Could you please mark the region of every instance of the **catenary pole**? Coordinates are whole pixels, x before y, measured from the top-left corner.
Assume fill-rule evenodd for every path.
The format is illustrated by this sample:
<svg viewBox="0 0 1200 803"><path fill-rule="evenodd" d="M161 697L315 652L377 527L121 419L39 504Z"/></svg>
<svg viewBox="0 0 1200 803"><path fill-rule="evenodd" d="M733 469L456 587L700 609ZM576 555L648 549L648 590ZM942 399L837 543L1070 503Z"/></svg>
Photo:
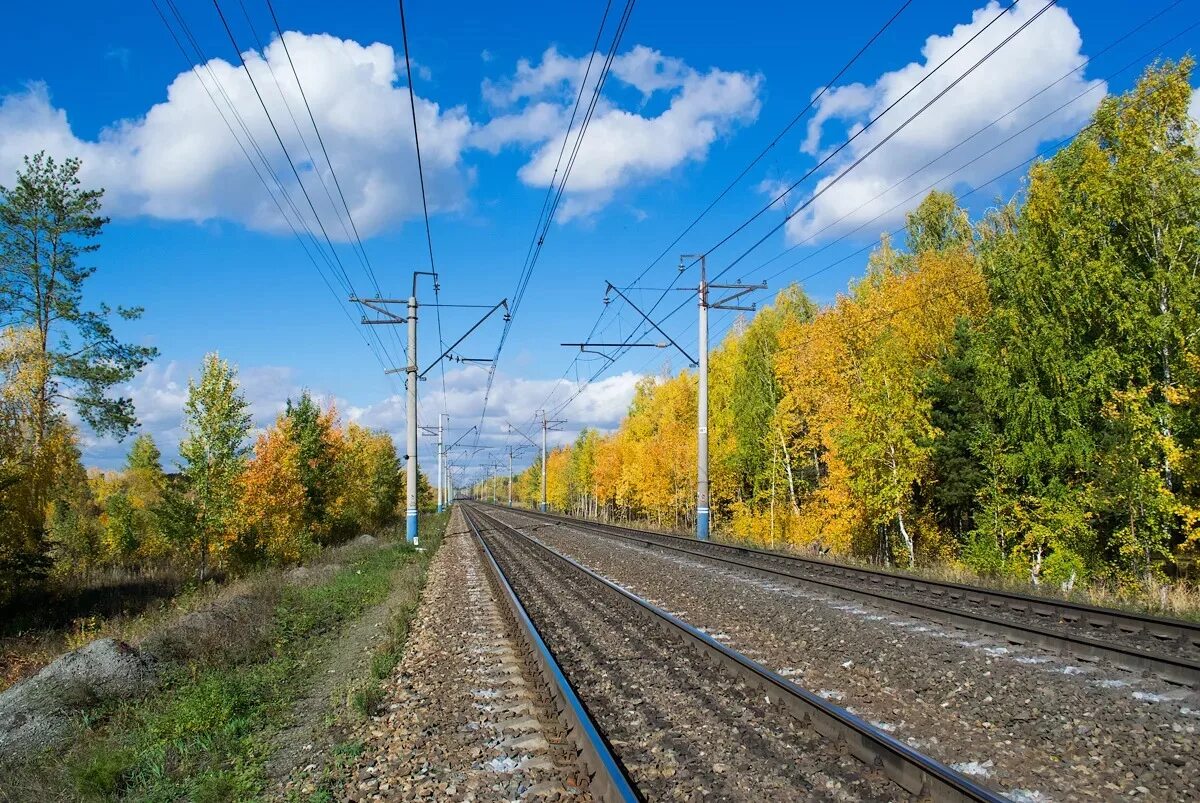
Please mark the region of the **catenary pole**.
<svg viewBox="0 0 1200 803"><path fill-rule="evenodd" d="M698 291L699 337L698 396L698 429L697 508L696 535L699 540L707 540L709 536L709 487L708 464L708 290L706 280L706 256L700 255L700 277Z"/></svg>
<svg viewBox="0 0 1200 803"><path fill-rule="evenodd" d="M541 468L541 495L540 510L545 513L548 509L547 502L547 432L548 426L545 412L543 409L542 414Z"/></svg>
<svg viewBox="0 0 1200 803"><path fill-rule="evenodd" d="M698 352L697 483L696 537L700 540L708 540L710 533L710 499L708 417L708 376L709 340L708 322L710 309L754 311L756 305L738 306L730 302L755 290L767 289L765 283L751 285L739 283L729 284L708 284L706 270L706 255L702 254L681 255L680 270L685 270L684 259L693 258L698 262L700 273L698 288ZM731 290L730 294L714 302L708 297L712 289Z"/></svg>
<svg viewBox="0 0 1200 803"><path fill-rule="evenodd" d="M443 512L448 501L445 490L443 462L444 422L445 414L440 411L438 421L437 464L438 477L437 481L438 487L438 513Z"/></svg>
<svg viewBox="0 0 1200 803"><path fill-rule="evenodd" d="M418 378L417 355L417 301L415 293L408 299L407 310L408 340L408 362L406 368L407 390L407 479L406 502L406 540L414 545L418 543L418 507L417 498L418 452L417 392Z"/></svg>

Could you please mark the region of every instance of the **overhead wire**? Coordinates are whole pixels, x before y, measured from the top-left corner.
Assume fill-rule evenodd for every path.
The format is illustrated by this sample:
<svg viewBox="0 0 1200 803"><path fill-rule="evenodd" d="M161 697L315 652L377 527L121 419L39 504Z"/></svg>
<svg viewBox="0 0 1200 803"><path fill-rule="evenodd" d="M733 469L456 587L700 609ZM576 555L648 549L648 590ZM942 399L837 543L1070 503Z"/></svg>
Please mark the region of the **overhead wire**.
<svg viewBox="0 0 1200 803"><path fill-rule="evenodd" d="M997 150L1016 136L1066 108L1139 64L1200 26L1200 21L1196 21L1129 61L1121 67L1105 76L1100 84L1096 84L1057 107L1047 114L945 175L909 196L855 229L841 236L828 245L834 244L852 236L866 226L927 192L972 164ZM1045 158L1067 145L1094 126L1093 122L1074 134L1043 147L1031 157L1025 159L958 196L959 200L967 198L1014 173L1027 167L1040 158ZM876 247L877 243L873 241L796 280L800 285L839 265ZM1179 0L1170 4L1115 40L1092 56L1090 61L1122 42L1180 4ZM853 215L887 193L891 188L865 202L846 216ZM807 257L779 271L768 279L775 277L807 260ZM906 229L903 225L888 233L892 237L901 235ZM735 322L735 318L713 341L718 342ZM995 124L1024 104L1023 102L988 125ZM1077 70L1077 68L1056 79L1050 86L1056 84ZM693 319L681 333L685 333L697 324ZM957 145L942 154L944 156L956 149ZM1041 95L1045 88L1033 96ZM826 250L827 246L814 253ZM967 139L977 135L978 131Z"/></svg>
<svg viewBox="0 0 1200 803"><path fill-rule="evenodd" d="M415 91L413 81L404 0L398 0L408 88L410 110L424 219L425 233L430 266L434 281L435 307L439 344L443 352L445 347L440 309L440 280L435 261L428 203L415 104ZM448 408L444 361L439 361L443 400L443 413Z"/></svg>
<svg viewBox="0 0 1200 803"><path fill-rule="evenodd" d="M266 44L260 36L244 0L238 0L240 8L285 109L328 202L337 219L345 238L349 242L377 296L382 295L378 280L368 257L339 181L336 170L329 155L297 71L273 5L267 0L267 5L272 21L309 119L342 204L340 211L320 167L301 128L294 111L268 55ZM403 356L405 349L397 326L387 326L398 352L396 360ZM377 332L373 332L382 347L382 336Z"/></svg>
<svg viewBox="0 0 1200 803"><path fill-rule="evenodd" d="M971 66L871 148L828 182L824 184L811 196L788 215L783 222L773 227L770 232L745 251L735 260L709 279L710 282L717 280L730 270L789 220L813 202L818 197L843 178L940 99L1020 33L1054 5L1057 0L1049 0L1042 7ZM568 400L556 408L555 415L581 395L588 385L609 368L628 351L628 344L641 335L644 325L637 328L617 351L614 361L600 367ZM1021 0L1015 0L984 27L954 51L901 96L906 97L919 85L973 41ZM765 207L757 212L748 220L705 252L707 254L729 241L732 236L743 229L764 211L772 207L798 185L799 181L794 183ZM659 320L660 326L691 302L686 299ZM841 150L864 131L865 127L858 131L835 149L834 153ZM896 100L882 112L874 116L867 126L873 124L896 105ZM666 296L665 292L659 297L659 303ZM828 162L828 155L821 163ZM804 177L812 175L812 169Z"/></svg>
<svg viewBox="0 0 1200 803"><path fill-rule="evenodd" d="M333 273L333 266L280 180L275 174L268 160L218 77L213 73L207 57L173 0L165 0L181 32L195 52L195 56L190 55L157 0L151 0L156 12L179 50L186 64L203 90L271 200L344 315L384 370L388 366L376 346L363 333L350 314L342 298L336 291L299 231L303 228L319 254ZM228 116L199 71L199 65L203 66L230 112ZM263 166L261 170L230 121L230 115L235 119ZM295 215L300 228L286 212L280 197L284 199ZM267 181L266 175L270 176L278 188L278 197Z"/></svg>
<svg viewBox="0 0 1200 803"><path fill-rule="evenodd" d="M911 0L906 0L900 6L826 83L809 101L775 136L670 243L639 274L630 285L637 285L655 265L673 248L722 200L738 185L741 181L794 127L836 83L894 23L911 4ZM542 407L547 404L576 365L579 356L575 355L564 371L561 378L556 381ZM675 289L673 279L670 287L661 290L662 294L650 309L653 313L666 294ZM607 308L606 304L593 326L587 340L591 340Z"/></svg>
<svg viewBox="0 0 1200 803"><path fill-rule="evenodd" d="M501 354L548 234L583 142L634 7L636 0L628 0L618 22L603 66L597 78L587 110L576 135L571 154L556 187L555 182L561 160L572 132L572 127L585 91L598 44L603 34L611 6L610 0L606 5L583 79L580 83L571 117L566 130L555 171L547 190L546 200L543 200L543 214L539 218L530 250L518 279L511 306L494 356L486 385L480 417L480 430L485 419L496 372Z"/></svg>

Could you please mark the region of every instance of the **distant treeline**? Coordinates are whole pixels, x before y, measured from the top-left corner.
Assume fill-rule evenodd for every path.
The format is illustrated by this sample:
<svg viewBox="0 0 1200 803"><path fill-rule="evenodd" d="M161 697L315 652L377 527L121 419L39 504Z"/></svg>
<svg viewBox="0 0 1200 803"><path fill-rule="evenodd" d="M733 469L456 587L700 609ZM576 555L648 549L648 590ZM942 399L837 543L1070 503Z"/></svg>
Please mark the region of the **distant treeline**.
<svg viewBox="0 0 1200 803"><path fill-rule="evenodd" d="M909 216L902 250L885 237L870 258L866 275L828 307L819 308L797 286L729 334L711 356L710 373L711 503L717 528L761 542L806 547L902 565L962 562L977 571L1057 584L1101 582L1125 588L1143 587L1190 568L1200 539L1200 176L1196 122L1189 117L1191 60L1152 67L1127 94L1108 97L1072 144L1031 168L1018 196L972 223L950 194L934 192ZM691 527L695 509L696 378L688 372L642 380L625 421L612 435L584 432L573 446L553 451L548 464L550 504L560 509ZM521 474L515 488L525 504L537 503L540 465Z"/></svg>

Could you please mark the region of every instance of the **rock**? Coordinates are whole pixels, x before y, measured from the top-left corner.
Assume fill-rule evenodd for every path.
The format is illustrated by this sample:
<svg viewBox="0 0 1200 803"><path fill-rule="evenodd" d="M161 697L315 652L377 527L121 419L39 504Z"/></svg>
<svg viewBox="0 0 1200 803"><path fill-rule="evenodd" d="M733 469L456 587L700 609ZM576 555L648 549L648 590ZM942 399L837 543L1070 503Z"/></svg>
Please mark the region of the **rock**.
<svg viewBox="0 0 1200 803"><path fill-rule="evenodd" d="M152 661L130 645L112 638L103 638L61 656L36 674L0 694L0 755L15 757L59 744L69 731L68 713L105 700L130 697L151 688L155 680Z"/></svg>

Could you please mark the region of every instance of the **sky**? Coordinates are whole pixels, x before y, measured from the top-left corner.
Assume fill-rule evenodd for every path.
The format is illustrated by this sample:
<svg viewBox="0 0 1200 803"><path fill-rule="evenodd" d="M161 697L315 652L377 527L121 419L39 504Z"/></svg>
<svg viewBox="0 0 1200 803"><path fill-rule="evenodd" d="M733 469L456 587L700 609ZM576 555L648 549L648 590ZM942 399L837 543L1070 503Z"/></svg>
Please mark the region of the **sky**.
<svg viewBox="0 0 1200 803"><path fill-rule="evenodd" d="M601 2L407 3L406 13L437 302L417 314L422 425L446 415L448 443L526 446L539 438L536 411L566 422L550 434L551 445L572 440L584 426L610 430L619 423L640 377L687 367L681 355L657 348L633 348L615 362L559 343L621 342L638 333L636 304L687 350L695 353L695 264L680 274L680 253L707 253L708 272L727 281L767 282L758 303L795 281L821 303L861 275L871 245L933 186L957 192L974 216L1018 192L1026 161L1050 153L1083 127L1105 93L1126 90L1155 57L1177 58L1194 42L1200 10L1187 1L1020 0L1007 12L995 3L949 1L729 4L645 0L634 5L523 294L518 288L550 188L564 171L624 5ZM105 213L110 217L85 297L93 302L144 306L144 316L116 327L122 339L157 346L161 356L119 392L134 400L144 430L176 461L188 380L215 350L236 365L257 426L266 427L303 388L335 403L345 418L393 432L403 454L404 376L385 371L403 365L404 326L363 326L351 295L407 298L415 272L431 270L397 4L266 1L16 4L0 37L0 185L10 185L25 153L82 158L84 183L105 188ZM451 355L469 360L432 364L489 306L520 295L489 391L489 365L506 324L499 312L486 320ZM83 434L85 463L105 468L120 466L129 444ZM501 452L459 453L466 480ZM733 322L733 313L714 313L710 334L715 342ZM415 284L421 305L435 301L433 282L421 275ZM426 437L419 460L430 469L436 454ZM517 454L516 467L529 464L532 448Z"/></svg>

